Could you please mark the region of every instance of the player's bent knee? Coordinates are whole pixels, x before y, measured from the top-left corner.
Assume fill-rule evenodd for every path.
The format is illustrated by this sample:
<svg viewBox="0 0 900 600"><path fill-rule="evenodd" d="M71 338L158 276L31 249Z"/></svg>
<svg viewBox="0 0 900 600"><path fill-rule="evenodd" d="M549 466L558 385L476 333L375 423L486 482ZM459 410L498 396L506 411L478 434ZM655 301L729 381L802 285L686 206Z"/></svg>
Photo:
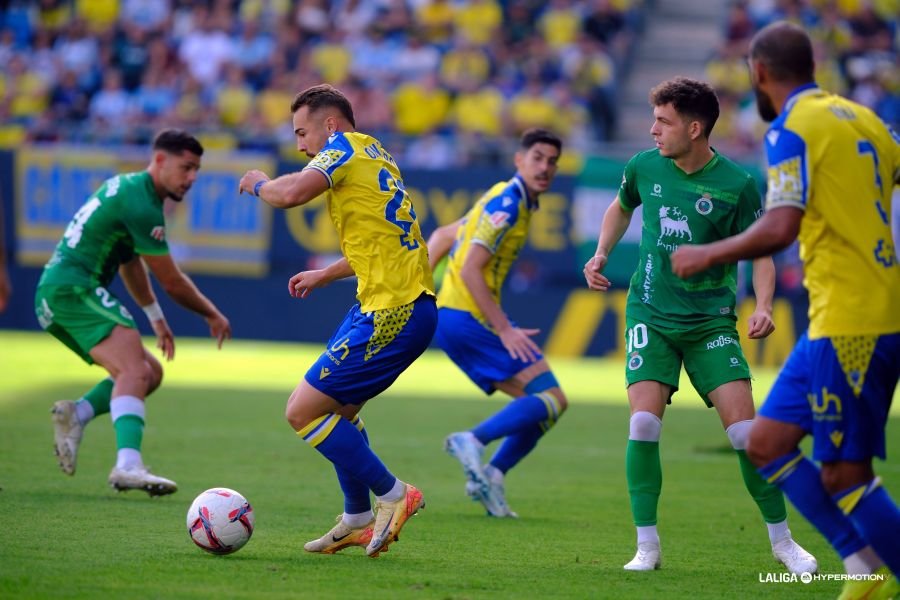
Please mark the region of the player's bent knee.
<svg viewBox="0 0 900 600"><path fill-rule="evenodd" d="M148 354L146 360L147 363L150 369L150 377L149 386L147 392L148 395L153 393L161 385L163 377L163 368L160 362L154 357Z"/></svg>
<svg viewBox="0 0 900 600"><path fill-rule="evenodd" d="M752 420L742 420L732 424L726 429L726 433L732 446L736 450L746 450L748 444L749 436L752 425Z"/></svg>
<svg viewBox="0 0 900 600"><path fill-rule="evenodd" d="M635 441L658 442L660 438L662 422L658 416L646 411L638 411L631 415L629 426L629 439Z"/></svg>

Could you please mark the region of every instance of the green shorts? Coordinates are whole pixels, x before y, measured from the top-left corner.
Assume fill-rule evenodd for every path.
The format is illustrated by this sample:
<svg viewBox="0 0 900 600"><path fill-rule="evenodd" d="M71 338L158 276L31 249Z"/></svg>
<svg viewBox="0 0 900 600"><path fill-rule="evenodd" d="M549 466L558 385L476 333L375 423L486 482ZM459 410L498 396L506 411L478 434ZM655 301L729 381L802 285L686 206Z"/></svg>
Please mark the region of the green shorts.
<svg viewBox="0 0 900 600"><path fill-rule="evenodd" d="M35 309L37 318L42 328L59 340L89 364L94 364L89 351L108 336L116 325L120 325L136 329L136 325L128 309L106 288L98 287L92 290L74 286L44 286L37 289L35 299Z"/></svg>
<svg viewBox="0 0 900 600"><path fill-rule="evenodd" d="M707 394L720 386L731 381L751 378L749 367L740 345L735 322L730 319L714 319L689 329L674 329L641 323L626 314L626 379L629 386L640 381L657 381L670 386L673 393L678 390L682 362L694 388L700 394L707 406L713 406Z"/></svg>

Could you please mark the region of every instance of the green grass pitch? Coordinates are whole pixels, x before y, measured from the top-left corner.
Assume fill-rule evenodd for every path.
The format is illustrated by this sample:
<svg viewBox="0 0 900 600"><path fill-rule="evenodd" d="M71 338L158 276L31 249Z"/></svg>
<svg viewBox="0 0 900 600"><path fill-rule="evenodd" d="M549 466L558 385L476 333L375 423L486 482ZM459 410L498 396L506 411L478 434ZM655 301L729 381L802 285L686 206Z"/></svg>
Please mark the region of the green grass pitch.
<svg viewBox="0 0 900 600"><path fill-rule="evenodd" d="M736 461L716 415L691 391L679 392L666 417L662 441L664 482L660 513L664 568L654 573L629 573L621 570L635 549L623 466L628 413L618 360L550 361L572 401L568 413L530 456L508 476L508 499L520 520L492 520L464 496L461 468L441 450L446 433L469 427L501 406L502 397L484 398L440 352L428 352L386 394L369 403L363 413L375 449L397 475L422 487L428 506L406 526L400 541L378 559L368 559L358 547L333 556L306 555L301 543L324 533L343 506L331 465L293 434L283 419L284 400L319 351L319 347L232 341L219 353L208 340L178 340L176 360L167 365L164 385L149 401L143 457L157 472L180 483L178 494L154 500L137 491L119 495L105 484L114 459L114 436L107 416L88 425L75 478L60 474L53 455L49 408L59 398L76 398L102 376L45 334L0 331L0 504L4 534L0 549L0 597L5 598L531 598L836 598L839 582L760 583L760 574L783 572L772 558L762 520L743 487ZM256 513L256 532L247 546L235 555L216 558L192 545L185 528L186 509L197 492L216 486L232 487L247 496ZM840 562L821 537L791 508L790 523L796 539L817 556L823 573L841 573ZM895 461L875 465L895 499L900 498L900 465ZM887 444L896 457L900 440L896 401ZM758 400L770 386L775 372L757 373Z"/></svg>

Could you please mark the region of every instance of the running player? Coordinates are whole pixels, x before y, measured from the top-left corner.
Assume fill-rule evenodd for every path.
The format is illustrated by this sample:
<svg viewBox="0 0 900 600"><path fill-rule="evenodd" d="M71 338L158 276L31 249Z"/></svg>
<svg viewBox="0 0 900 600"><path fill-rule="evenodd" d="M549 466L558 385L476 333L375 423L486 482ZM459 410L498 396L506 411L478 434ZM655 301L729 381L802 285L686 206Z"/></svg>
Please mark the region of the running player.
<svg viewBox="0 0 900 600"><path fill-rule="evenodd" d="M662 83L649 93L655 119L650 131L657 146L634 156L626 166L618 195L605 214L595 256L587 262L584 271L590 289L608 291L610 282L602 274L607 258L630 224L634 209L643 204L643 224L639 266L631 280L626 309L626 376L631 414L626 457L626 472L637 537L637 552L625 570L653 570L661 565L657 520L657 508L662 482L659 447L664 409L678 388L682 363L692 383L708 407L715 407L731 444L737 454L744 482L766 522L773 554L793 573L816 572L817 560L792 540L782 493L759 476L744 452L754 412L749 369L736 333L736 264L718 266L684 282L670 274L669 254L683 244L715 240L746 229L760 214L760 198L756 183L746 171L711 148L708 139L720 112L717 97L709 85L695 80L680 78ZM749 320L749 338L763 338L775 330L771 317L775 270L770 258L754 261L752 274L757 307Z"/></svg>
<svg viewBox="0 0 900 600"><path fill-rule="evenodd" d="M395 477L368 446L368 435L358 414L365 402L383 392L427 347L433 336L437 319L432 274L428 264L427 249L397 165L378 140L356 131L352 105L340 91L325 83L299 93L290 105L298 150L313 159L303 170L270 180L266 174L253 169L242 177L239 188L280 209L302 205L322 194L339 235L343 258L324 269L298 273L289 280L290 295L301 298L334 280L356 275L358 303L351 309L330 340L324 353L309 369L288 400L286 418L297 434L333 463L346 501L337 525L320 538L303 546L308 552L334 553L348 546L365 546L368 556L376 557L392 543L409 517L425 504L421 491ZM370 500L370 489L377 496L374 517Z"/></svg>
<svg viewBox="0 0 900 600"><path fill-rule="evenodd" d="M501 410L469 431L453 433L445 440L445 449L462 464L467 480L466 493L481 502L492 517L517 517L505 500L504 475L530 452L566 409L566 398L538 347L530 338L537 330L520 328L510 321L500 306L501 288L511 266L525 243L531 218L538 207L539 195L548 189L556 173L562 144L556 135L541 129L525 131L515 157L516 175L510 180L497 183L480 199L464 218L436 230L429 240L429 252L432 268L449 252L449 263L438 298L439 318L436 342L476 385L489 394L499 389L515 399ZM482 456L486 443L502 438L502 443L487 465L482 466Z"/></svg>
<svg viewBox="0 0 900 600"><path fill-rule="evenodd" d="M174 263L166 241L163 202L167 198L180 202L198 176L203 148L195 138L183 131L164 130L155 137L151 162L145 171L118 175L106 181L75 214L42 274L35 296L36 315L41 326L89 364L98 364L109 372L109 377L101 381L78 401L58 400L52 409L56 453L63 473L75 474L78 449L86 424L101 414L111 413L118 451L116 464L109 476L109 484L118 490L143 489L152 496L170 494L178 490L174 481L151 474L143 464L141 450L145 417L145 398L160 386L163 366L143 347L137 327L128 310L108 288L118 270L129 293L144 310L157 337L157 346L168 361L174 357L174 338L150 285L145 263L173 301L205 318L219 346L232 335L229 322Z"/></svg>
<svg viewBox="0 0 900 600"><path fill-rule="evenodd" d="M768 168L767 210L758 223L740 235L709 245L683 246L672 257L672 270L683 277L743 258L763 256L787 247L798 235L809 297L809 328L795 346L752 427L748 452L762 475L784 491L799 511L825 536L844 561L848 574L868 574L883 561L895 576L900 574L900 511L873 472L872 457L886 458L885 426L900 371L900 268L893 248L890 220L893 187L900 179L900 152L897 136L869 109L816 87L811 39L796 25L778 21L758 32L751 42L750 69L760 115L772 124L765 137ZM847 597L873 597L900 592L895 578L878 581L848 582ZM803 455L797 444L808 434L813 435L813 458L821 463L821 469ZM858 584L883 586L881 591L848 589Z"/></svg>

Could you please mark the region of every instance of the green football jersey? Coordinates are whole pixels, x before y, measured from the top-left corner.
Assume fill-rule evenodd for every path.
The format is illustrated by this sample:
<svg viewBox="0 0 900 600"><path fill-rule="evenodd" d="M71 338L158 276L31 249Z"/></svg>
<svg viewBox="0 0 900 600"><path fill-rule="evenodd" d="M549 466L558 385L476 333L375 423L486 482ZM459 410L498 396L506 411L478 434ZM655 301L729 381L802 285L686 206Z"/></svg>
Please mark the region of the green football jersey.
<svg viewBox="0 0 900 600"><path fill-rule="evenodd" d="M118 175L107 180L79 209L67 227L51 258L45 266L38 286L69 285L90 288L109 285L115 276L120 265L133 259L136 254L151 255L163 255L169 252L165 236L165 224L162 199L157 195L150 173L144 171Z"/></svg>
<svg viewBox="0 0 900 600"><path fill-rule="evenodd" d="M726 316L736 320L736 265L716 266L685 280L672 274L670 256L681 244L701 244L715 241L737 234L751 225L762 213L760 193L752 176L732 161L717 153L700 171L686 175L670 158L662 157L655 148L637 154L627 163L618 195L622 207L629 212L643 204L643 222L638 267L631 280L626 310L632 318L670 327L690 327L714 317Z"/></svg>

